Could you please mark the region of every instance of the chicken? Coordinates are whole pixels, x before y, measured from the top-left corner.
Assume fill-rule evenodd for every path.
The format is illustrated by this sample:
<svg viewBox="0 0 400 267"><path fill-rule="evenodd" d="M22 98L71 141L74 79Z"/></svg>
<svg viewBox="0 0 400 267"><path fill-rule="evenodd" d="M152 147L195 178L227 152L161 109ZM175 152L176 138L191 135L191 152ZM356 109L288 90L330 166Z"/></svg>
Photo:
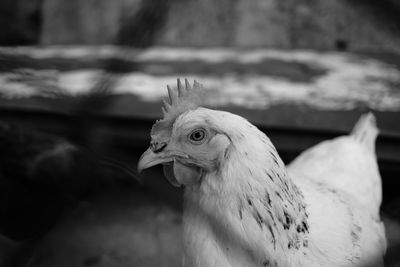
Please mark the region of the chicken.
<svg viewBox="0 0 400 267"><path fill-rule="evenodd" d="M286 167L268 137L245 119L232 113L204 108L202 86L195 81L192 88L186 79L184 87L178 79L177 91L168 87L170 102L164 102L164 118L156 122L152 128L150 148L143 154L138 163L138 171L163 163L166 178L175 186L184 186L183 236L184 240L183 266L192 267L295 266L383 266L383 257L386 247L384 228L379 216L379 209L381 201L381 184L374 149L377 130L373 115L369 114L362 117L350 135L322 143L301 154L293 163Z"/></svg>

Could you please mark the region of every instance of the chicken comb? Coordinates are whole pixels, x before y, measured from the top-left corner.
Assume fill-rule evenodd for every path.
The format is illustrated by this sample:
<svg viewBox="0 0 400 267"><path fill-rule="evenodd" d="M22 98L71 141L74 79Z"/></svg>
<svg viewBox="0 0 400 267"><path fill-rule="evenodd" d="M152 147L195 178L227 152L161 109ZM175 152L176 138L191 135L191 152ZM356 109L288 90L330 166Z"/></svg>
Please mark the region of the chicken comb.
<svg viewBox="0 0 400 267"><path fill-rule="evenodd" d="M160 141L164 140L169 139L171 132L172 126L177 117L187 111L195 109L203 104L203 90L200 90L203 86L195 80L192 87L187 79L185 79L185 85L183 85L180 79L177 79L177 86L176 90L167 85L169 101L163 99L164 106L162 109L163 115L163 119L157 121L153 126L151 131L151 135L152 139L160 140Z"/></svg>

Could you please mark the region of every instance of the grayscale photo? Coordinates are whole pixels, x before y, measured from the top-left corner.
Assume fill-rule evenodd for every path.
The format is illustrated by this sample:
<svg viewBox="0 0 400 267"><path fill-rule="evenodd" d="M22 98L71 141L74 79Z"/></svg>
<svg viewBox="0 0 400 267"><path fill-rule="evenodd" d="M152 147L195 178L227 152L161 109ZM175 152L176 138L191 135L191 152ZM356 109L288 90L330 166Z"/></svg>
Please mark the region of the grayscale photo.
<svg viewBox="0 0 400 267"><path fill-rule="evenodd" d="M0 267L400 267L400 0L71 0L0 0Z"/></svg>

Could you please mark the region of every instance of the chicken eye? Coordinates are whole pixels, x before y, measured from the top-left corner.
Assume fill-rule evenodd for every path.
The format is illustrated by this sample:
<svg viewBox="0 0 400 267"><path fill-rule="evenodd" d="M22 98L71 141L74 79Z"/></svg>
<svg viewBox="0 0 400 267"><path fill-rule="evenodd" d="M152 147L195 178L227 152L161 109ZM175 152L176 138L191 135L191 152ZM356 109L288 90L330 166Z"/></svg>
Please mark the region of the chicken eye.
<svg viewBox="0 0 400 267"><path fill-rule="evenodd" d="M196 144L200 144L204 142L206 135L207 135L205 130L203 129L197 129L190 133L189 137L189 141L192 143Z"/></svg>

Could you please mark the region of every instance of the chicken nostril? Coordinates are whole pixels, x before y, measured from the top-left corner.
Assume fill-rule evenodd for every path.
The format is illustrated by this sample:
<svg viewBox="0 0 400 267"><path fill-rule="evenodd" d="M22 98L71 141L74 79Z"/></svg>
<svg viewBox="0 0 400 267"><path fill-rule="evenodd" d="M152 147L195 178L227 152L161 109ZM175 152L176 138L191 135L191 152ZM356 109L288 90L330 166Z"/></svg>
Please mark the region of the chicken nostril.
<svg viewBox="0 0 400 267"><path fill-rule="evenodd" d="M151 143L150 146L151 150L155 153L158 153L162 151L167 145L167 143L163 142L162 143L154 142L155 143Z"/></svg>

